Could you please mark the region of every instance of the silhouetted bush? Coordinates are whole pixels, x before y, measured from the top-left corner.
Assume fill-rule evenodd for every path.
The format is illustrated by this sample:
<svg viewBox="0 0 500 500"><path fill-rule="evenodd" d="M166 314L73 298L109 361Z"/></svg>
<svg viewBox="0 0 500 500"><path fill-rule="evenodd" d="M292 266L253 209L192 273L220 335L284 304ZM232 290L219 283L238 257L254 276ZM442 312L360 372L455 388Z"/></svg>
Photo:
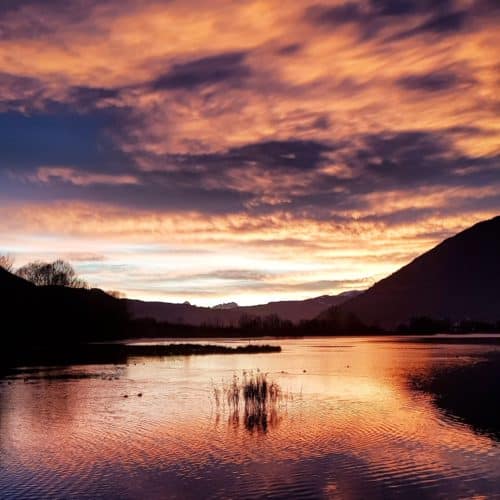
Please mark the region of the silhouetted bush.
<svg viewBox="0 0 500 500"><path fill-rule="evenodd" d="M59 286L75 288L87 288L88 286L85 281L77 277L75 270L68 262L61 260L57 260L51 263L37 261L26 264L17 270L16 274L20 277L38 286Z"/></svg>

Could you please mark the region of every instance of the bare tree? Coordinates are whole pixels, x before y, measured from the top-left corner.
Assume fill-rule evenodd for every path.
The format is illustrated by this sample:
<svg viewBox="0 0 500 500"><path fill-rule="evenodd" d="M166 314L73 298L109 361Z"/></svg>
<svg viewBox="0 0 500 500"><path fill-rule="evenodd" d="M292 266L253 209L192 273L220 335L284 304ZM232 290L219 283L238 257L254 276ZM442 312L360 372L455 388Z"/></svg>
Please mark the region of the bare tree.
<svg viewBox="0 0 500 500"><path fill-rule="evenodd" d="M75 288L87 288L88 286L85 281L78 278L74 269L69 263L62 260L58 260L49 263L38 261L26 264L17 270L17 275L33 283L38 286L61 286Z"/></svg>
<svg viewBox="0 0 500 500"><path fill-rule="evenodd" d="M2 268L6 270L6 271L13 272L14 266L14 259L12 256L8 255L0 255L0 268Z"/></svg>

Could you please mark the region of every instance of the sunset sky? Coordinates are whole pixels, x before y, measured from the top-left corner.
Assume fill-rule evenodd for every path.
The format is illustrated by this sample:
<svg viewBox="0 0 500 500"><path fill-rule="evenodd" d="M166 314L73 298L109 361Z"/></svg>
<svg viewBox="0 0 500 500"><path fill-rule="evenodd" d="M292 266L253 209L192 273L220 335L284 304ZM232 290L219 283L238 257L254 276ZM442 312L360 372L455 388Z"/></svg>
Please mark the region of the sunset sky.
<svg viewBox="0 0 500 500"><path fill-rule="evenodd" d="M18 266L32 259L67 258L90 284L108 290L122 290L128 297L212 305L229 300L244 304L331 294L369 286L449 235L500 212L500 3L496 0L373 0L364 2L165 0L0 0L0 253L12 253Z"/></svg>

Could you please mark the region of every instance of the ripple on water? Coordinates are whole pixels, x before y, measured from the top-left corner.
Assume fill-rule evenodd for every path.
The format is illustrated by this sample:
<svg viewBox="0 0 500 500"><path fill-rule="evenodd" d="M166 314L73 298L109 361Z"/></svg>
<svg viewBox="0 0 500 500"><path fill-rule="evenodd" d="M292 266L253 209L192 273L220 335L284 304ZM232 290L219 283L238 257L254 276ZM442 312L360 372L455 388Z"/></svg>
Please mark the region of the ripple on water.
<svg viewBox="0 0 500 500"><path fill-rule="evenodd" d="M202 360L191 359L174 366L158 362L113 370L118 380L93 375L104 373L103 367L94 367L89 377L58 378L58 372L50 370L51 380L37 380L35 384L25 384L22 378L0 386L0 498L92 498L111 497L134 498L199 498L200 490L205 498L318 498L327 497L378 498L456 498L483 495L492 499L500 485L500 451L497 443L486 437L475 435L465 424L440 413L428 397L411 394L398 377L402 369L394 359L395 345L352 344L346 352L344 345L327 346L309 340L301 352L297 343L288 355L285 349L279 366L268 366L282 383L293 388L305 386L303 395L280 405L265 429L246 426L242 412L236 417L216 408L211 400L210 379L226 378L236 370L253 366L255 357L221 360L223 367L210 366L210 356ZM406 350L401 356L409 365L425 370L430 358L428 350ZM308 348L317 366L305 365ZM258 358L264 366L267 357Z"/></svg>

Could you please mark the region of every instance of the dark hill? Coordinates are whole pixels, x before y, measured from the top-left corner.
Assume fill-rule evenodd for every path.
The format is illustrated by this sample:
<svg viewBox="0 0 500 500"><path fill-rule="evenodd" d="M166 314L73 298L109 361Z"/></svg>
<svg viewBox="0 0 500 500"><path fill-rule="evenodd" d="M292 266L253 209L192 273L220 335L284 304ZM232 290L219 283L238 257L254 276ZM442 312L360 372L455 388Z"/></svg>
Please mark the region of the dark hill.
<svg viewBox="0 0 500 500"><path fill-rule="evenodd" d="M9 294L18 291L26 291L30 289L34 289L34 285L19 277L11 273L0 267L0 293L5 296L1 297L4 299L7 299Z"/></svg>
<svg viewBox="0 0 500 500"><path fill-rule="evenodd" d="M424 316L449 319L453 321L465 319L496 321L500 320L500 215L490 220L482 222L444 241L395 273L377 283L365 292L341 305L345 311L353 313L366 323L379 325L385 328L393 328L415 317Z"/></svg>
<svg viewBox="0 0 500 500"><path fill-rule="evenodd" d="M28 322L34 323L32 307L36 305L35 295L36 291L36 287L32 284L14 275L0 267L0 313L2 328L3 331L7 326L14 323L21 326Z"/></svg>
<svg viewBox="0 0 500 500"><path fill-rule="evenodd" d="M0 268L0 324L3 344L21 345L26 342L32 343L66 343L82 341L115 338L121 336L128 320L126 304L97 289L90 290L61 287L38 287Z"/></svg>
<svg viewBox="0 0 500 500"><path fill-rule="evenodd" d="M228 308L215 308L199 307L189 304L178 304L163 302L147 302L136 300L127 300L129 312L133 318L152 318L158 321L180 324L203 325L237 326L242 316L261 317L263 318L274 314L283 320L287 320L297 323L302 320L306 320L314 318L322 311L331 306L339 305L360 292L353 291L333 296L327 295L300 301L281 301L253 306L240 306Z"/></svg>

